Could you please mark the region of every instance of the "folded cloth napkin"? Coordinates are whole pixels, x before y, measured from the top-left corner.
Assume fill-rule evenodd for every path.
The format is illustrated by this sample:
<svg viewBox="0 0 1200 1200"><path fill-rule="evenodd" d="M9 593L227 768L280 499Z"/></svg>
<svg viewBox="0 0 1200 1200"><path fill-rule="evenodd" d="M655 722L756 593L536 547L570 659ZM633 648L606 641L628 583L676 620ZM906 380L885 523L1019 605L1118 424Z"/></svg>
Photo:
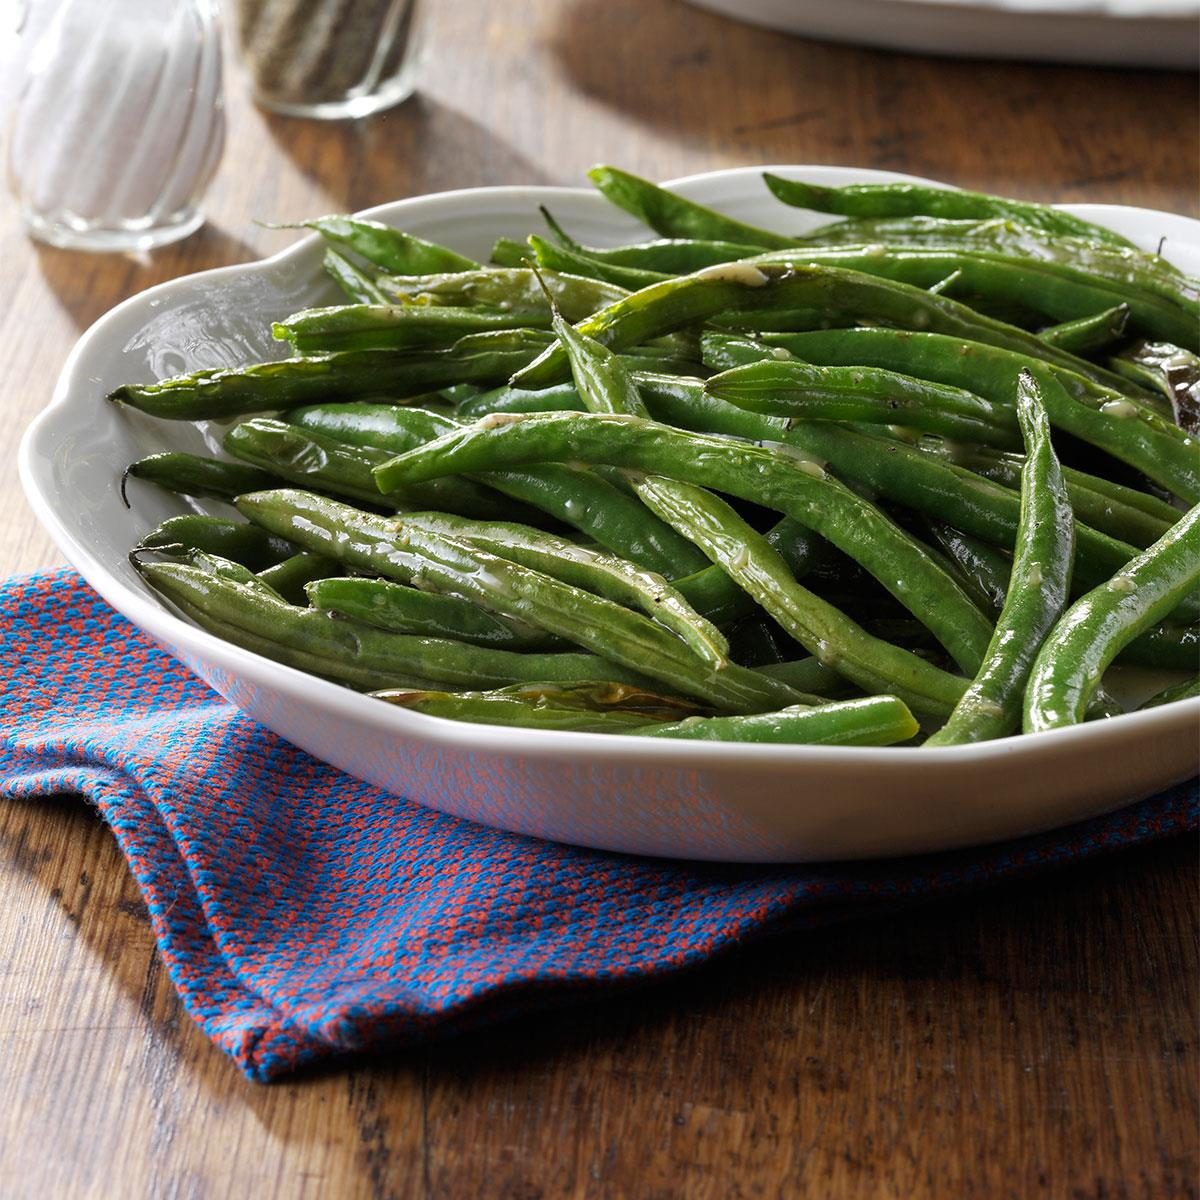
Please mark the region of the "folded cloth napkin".
<svg viewBox="0 0 1200 1200"><path fill-rule="evenodd" d="M838 919L904 900L947 894L1195 827L1199 800L1195 780L1105 818L1000 846L878 863L795 867L735 867L633 858L509 835L399 800L316 761L242 715L115 613L72 572L62 571L0 582L0 796L25 797L78 792L96 805L114 832L147 903L164 961L189 1013L250 1078L266 1081L332 1056L464 1028L592 988L649 978L694 965L759 932Z"/></svg>

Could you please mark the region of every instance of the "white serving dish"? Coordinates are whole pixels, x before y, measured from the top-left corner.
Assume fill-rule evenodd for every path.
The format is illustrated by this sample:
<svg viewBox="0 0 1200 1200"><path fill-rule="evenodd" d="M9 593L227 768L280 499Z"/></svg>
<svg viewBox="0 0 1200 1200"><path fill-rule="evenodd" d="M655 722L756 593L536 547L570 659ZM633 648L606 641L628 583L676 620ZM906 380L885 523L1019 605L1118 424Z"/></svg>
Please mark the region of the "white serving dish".
<svg viewBox="0 0 1200 1200"><path fill-rule="evenodd" d="M130 487L131 511L118 496L121 471L134 458L165 448L204 449L203 435L192 426L151 420L104 402L105 393L122 383L281 354L269 334L270 321L329 296L316 237L308 237L266 261L209 271L157 286L117 306L82 336L63 369L51 404L29 428L20 451L20 471L31 505L68 559L104 598L237 706L297 745L344 770L431 808L512 831L594 847L643 854L735 861L811 861L907 854L987 842L1047 829L1115 809L1196 773L1198 699L1071 729L968 747L931 750L742 746L489 727L444 721L395 708L227 644L167 610L128 566L127 551L144 532L185 504L149 486ZM452 192L381 205L370 214L480 258L497 236L521 237L538 225L537 205L544 202L582 241L615 244L645 232L591 191L509 187ZM762 185L758 168L694 176L671 184L684 194L755 223L799 231L818 220L778 205ZM1133 208L1077 206L1070 210L1105 223L1153 250L1164 236L1166 254L1188 270L1200 271L1200 222ZM889 173L824 167L772 167L777 173L833 185L900 178Z"/></svg>
<svg viewBox="0 0 1200 1200"><path fill-rule="evenodd" d="M816 39L866 45L885 49L959 57L1102 64L1170 69L1194 69L1200 60L1200 41L1197 37L1200 5L1196 0L836 0L690 0L696 5L745 22Z"/></svg>

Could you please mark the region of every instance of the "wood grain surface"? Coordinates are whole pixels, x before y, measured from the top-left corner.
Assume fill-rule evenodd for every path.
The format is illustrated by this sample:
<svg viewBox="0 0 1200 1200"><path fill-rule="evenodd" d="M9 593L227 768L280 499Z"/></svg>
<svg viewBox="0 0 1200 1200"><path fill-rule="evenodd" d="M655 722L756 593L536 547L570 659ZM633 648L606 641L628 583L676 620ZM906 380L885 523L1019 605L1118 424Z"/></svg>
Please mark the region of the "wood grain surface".
<svg viewBox="0 0 1200 1200"><path fill-rule="evenodd" d="M0 1197L304 1197L1027 1197L1153 1200L1197 1196L1197 849L1191 838L1117 856L1033 884L753 948L686 979L473 1037L270 1087L248 1084L187 1019L159 962L139 895L105 826L75 799L0 805ZM146 259L73 254L29 244L10 200L0 207L0 573L9 574L58 561L20 496L13 463L21 430L44 403L77 334L118 301L164 278L272 253L294 237L253 223L355 208L428 190L500 183L574 184L599 159L662 178L729 165L800 162L888 167L1030 198L1121 202L1195 213L1199 194L1195 79L1176 74L944 61L812 43L739 26L666 0L459 0L429 5L429 51L416 100L358 127L268 117L249 105L235 69L227 82L229 141L200 235Z"/></svg>

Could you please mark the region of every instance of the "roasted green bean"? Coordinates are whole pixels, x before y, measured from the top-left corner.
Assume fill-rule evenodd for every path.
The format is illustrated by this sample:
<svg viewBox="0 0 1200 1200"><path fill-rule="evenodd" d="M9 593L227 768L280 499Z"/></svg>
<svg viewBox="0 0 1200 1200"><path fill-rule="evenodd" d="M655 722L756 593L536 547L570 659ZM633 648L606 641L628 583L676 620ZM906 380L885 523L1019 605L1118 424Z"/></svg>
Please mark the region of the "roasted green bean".
<svg viewBox="0 0 1200 1200"><path fill-rule="evenodd" d="M863 184L840 187L820 186L765 173L764 180L774 196L790 206L858 218L896 217L918 215L955 219L1010 218L1030 227L1051 233L1087 238L1124 247L1133 245L1112 231L1056 208L974 192L908 183Z"/></svg>
<svg viewBox="0 0 1200 1200"><path fill-rule="evenodd" d="M824 704L814 708L790 708L773 713L723 718L692 717L673 724L648 725L632 731L637 736L699 740L857 746L885 746L909 740L917 734L919 727L912 714L900 700L890 696L874 696Z"/></svg>
<svg viewBox="0 0 1200 1200"><path fill-rule="evenodd" d="M382 489L446 474L550 460L572 453L581 460L625 466L712 488L774 508L815 530L860 563L924 623L966 671L977 670L991 627L957 584L922 547L868 503L832 478L817 464L780 451L742 444L726 438L687 433L640 418L620 414L519 414L485 419L376 468L375 478Z"/></svg>
<svg viewBox="0 0 1200 1200"><path fill-rule="evenodd" d="M963 744L1007 736L1019 727L1026 682L1038 651L1067 603L1073 558L1074 522L1065 484L1051 441L1049 424L1034 379L1025 371L1018 381L1016 404L1026 447L1021 490L1021 512L1007 597L980 670L944 726L925 742L927 746Z"/></svg>
<svg viewBox="0 0 1200 1200"><path fill-rule="evenodd" d="M1080 722L1103 673L1123 647L1167 615L1200 581L1200 505L1196 505L1161 539L1123 567L1122 571L1075 602L1054 627L1034 662L1025 698L1024 731L1038 732Z"/></svg>
<svg viewBox="0 0 1200 1200"><path fill-rule="evenodd" d="M605 599L462 541L405 524L402 518L381 518L339 503L297 491L279 490L240 497L237 503L244 515L274 533L289 529L294 540L313 551L331 556L351 568L368 571L407 584L420 580L422 585L478 602L503 616L519 619L589 649L603 648L603 657L726 711L762 711L805 700L789 686L732 664L713 670L673 634L653 621ZM582 673L575 678L595 678Z"/></svg>

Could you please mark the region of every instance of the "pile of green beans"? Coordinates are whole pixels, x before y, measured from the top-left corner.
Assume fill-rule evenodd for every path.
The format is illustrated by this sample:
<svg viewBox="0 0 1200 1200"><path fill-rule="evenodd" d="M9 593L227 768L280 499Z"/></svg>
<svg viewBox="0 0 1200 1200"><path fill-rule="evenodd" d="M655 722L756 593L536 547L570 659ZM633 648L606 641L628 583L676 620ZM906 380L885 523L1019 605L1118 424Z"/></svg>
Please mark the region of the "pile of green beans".
<svg viewBox="0 0 1200 1200"><path fill-rule="evenodd" d="M431 717L558 731L757 743L948 746L1037 732L1119 713L1110 686L1128 665L1168 672L1147 707L1195 696L1200 688L1200 283L1110 231L1045 205L902 183L823 188L767 175L763 184L781 203L778 232L745 224L610 166L590 173L602 196L647 224L652 235L623 247L584 245L543 208L545 231L497 242L489 264L372 220L334 214L304 223L325 241L325 269L345 301L296 313L272 325L286 358L119 387L109 398L163 420L224 421L221 458L166 452L130 463L120 483L128 501L147 485L224 504L224 515L181 514L144 533L130 559L148 585L203 629L282 663ZM840 218L803 230L795 208Z"/></svg>

